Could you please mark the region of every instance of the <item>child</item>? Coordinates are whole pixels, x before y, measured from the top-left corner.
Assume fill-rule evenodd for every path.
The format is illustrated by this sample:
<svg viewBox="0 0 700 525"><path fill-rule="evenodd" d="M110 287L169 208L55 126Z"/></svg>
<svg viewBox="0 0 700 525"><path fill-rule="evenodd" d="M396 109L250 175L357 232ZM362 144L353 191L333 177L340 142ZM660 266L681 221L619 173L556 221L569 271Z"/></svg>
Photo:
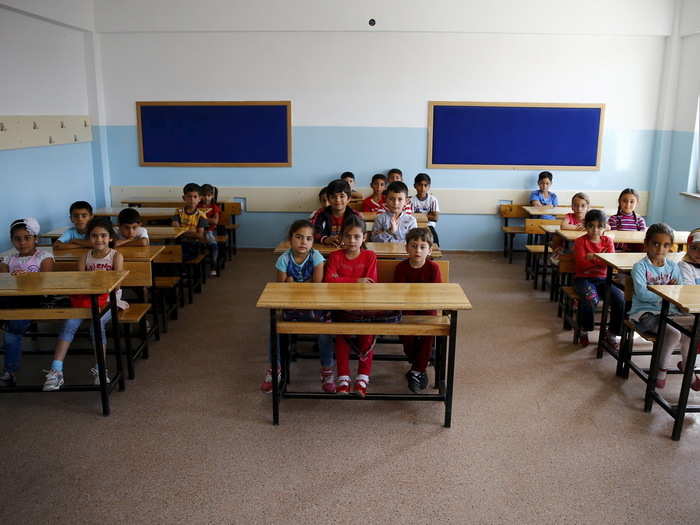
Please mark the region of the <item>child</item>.
<svg viewBox="0 0 700 525"><path fill-rule="evenodd" d="M626 188L621 193L618 199L618 209L617 214L611 216L608 221L609 225L612 230L638 231L642 231L646 229L646 224L644 218L636 214L635 209L639 200L639 195L637 191L631 188Z"/></svg>
<svg viewBox="0 0 700 525"><path fill-rule="evenodd" d="M13 221L10 226L10 235L11 241L16 251L0 262L0 273L9 273L14 276L32 272L49 272L53 270L54 259L48 252L37 249L37 237L41 230L38 222L33 216ZM4 341L5 356L3 373L0 377L0 387L10 387L16 385L15 374L20 367L22 350L22 336L31 324L30 320L13 320L5 322L4 327L5 334ZM37 297L12 298L12 308L29 308L37 306Z"/></svg>
<svg viewBox="0 0 700 525"><path fill-rule="evenodd" d="M275 267L277 271L277 282L313 282L318 283L323 282L324 258L318 251L313 248L314 230L313 225L307 220L297 220L290 227L288 237L291 248L278 257ZM335 385L334 362L332 340L331 336L319 336L319 343L321 366L321 380L322 390L327 393L335 393ZM324 312L319 312L306 310L292 311L283 311L283 319L288 320L318 320L327 318ZM272 370L268 369L260 388L263 392L268 393L272 391Z"/></svg>
<svg viewBox="0 0 700 525"><path fill-rule="evenodd" d="M326 272L324 281L330 283L372 283L377 281L377 260L376 255L373 251L364 249L365 233L365 223L358 215L351 215L343 224L341 232L343 249L333 252L328 256ZM358 354L358 370L352 391L361 397L365 396L371 372L373 356L374 336L368 335L361 335L356 337L356 347ZM346 395L350 393L350 374L349 363L350 347L349 336L337 335L336 340L337 382L336 393ZM338 321L358 321L365 320L367 316L361 312L338 312Z"/></svg>
<svg viewBox="0 0 700 525"><path fill-rule="evenodd" d="M414 216L405 212L404 208L408 200L408 189L403 182L393 182L388 185L385 205L386 211L376 217L372 231L372 240L375 242L401 242L405 241L407 232L411 229L417 227L417 222Z"/></svg>
<svg viewBox="0 0 700 525"><path fill-rule="evenodd" d="M427 214L428 222L428 227L432 235L433 242L439 246L439 240L435 228L439 215L439 207L437 198L430 194L431 179L429 175L425 173L418 173L414 180L414 187L416 191L416 195L411 198L410 202L413 213L423 213Z"/></svg>
<svg viewBox="0 0 700 525"><path fill-rule="evenodd" d="M679 265L683 285L700 285L700 228L696 228L690 234L687 241L687 252L683 259ZM687 336L683 335L681 339L681 349L687 349L690 343ZM696 391L700 390L700 380L696 376L695 380L691 384L691 388ZM679 370L684 370L684 363L682 361L678 363Z"/></svg>
<svg viewBox="0 0 700 525"><path fill-rule="evenodd" d="M320 208L311 213L309 220L313 223L318 214L322 212L326 208L330 205L329 200L327 194L327 187L323 187L319 192L318 196L319 200Z"/></svg>
<svg viewBox="0 0 700 525"><path fill-rule="evenodd" d="M147 230L141 224L141 218L139 212L133 208L125 208L118 214L118 228L115 233L116 235L115 247L124 246L148 246L150 241Z"/></svg>
<svg viewBox="0 0 700 525"><path fill-rule="evenodd" d="M392 183L393 182L402 182L402 171L397 168L393 168L388 171L387 176L387 185Z"/></svg>
<svg viewBox="0 0 700 525"><path fill-rule="evenodd" d="M183 252L183 261L194 259L198 254L201 246L206 240L204 232L208 225L205 210L197 209L201 198L201 190L200 186L194 183L187 183L183 189L183 200L185 204L184 208L178 209L172 220L172 227L186 227L188 231L181 236Z"/></svg>
<svg viewBox="0 0 700 525"><path fill-rule="evenodd" d="M122 271L124 264L123 256L113 248L116 235L109 219L104 217L96 217L90 221L87 227L87 234L93 247L80 258L78 265L78 271ZM63 375L63 362L72 341L82 322L82 319L67 319L64 324L55 346L54 356L43 386L43 391L55 391L60 389L64 382ZM111 319L111 309L101 319L102 348L97 350L106 354L106 325ZM71 296L71 303L72 307L87 308L91 307L91 300L89 296ZM97 365L89 371L94 377L94 385L101 385ZM117 290L117 306L123 310L128 308L128 304L121 300L121 290ZM109 299L108 294L104 294L98 298L99 308L104 308ZM105 368L108 384L110 378Z"/></svg>
<svg viewBox="0 0 700 525"><path fill-rule="evenodd" d="M581 334L579 342L584 347L589 345L588 332L594 329L594 312L605 291L607 270L607 264L595 257L595 253L614 253L614 246L611 238L603 235L606 227L606 218L604 212L598 209L594 209L587 212L584 219L586 235L577 238L574 243L574 256L576 269L574 277L574 288L580 297L579 306L581 318ZM607 332L608 342L612 347L618 347L616 337L621 333L624 307L624 297L622 291L614 286L610 289L611 311L611 318L609 327Z"/></svg>
<svg viewBox="0 0 700 525"><path fill-rule="evenodd" d="M219 250L216 238L216 233L217 227L220 221L221 213L221 209L216 202L214 194L214 187L208 183L201 186L201 200L198 206L201 209L205 210L208 226L205 231L205 235L206 243L209 248L212 261L212 266L211 275L216 277L217 273L217 266Z"/></svg>
<svg viewBox="0 0 700 525"><path fill-rule="evenodd" d="M362 211L365 212L383 212L385 208L384 207L385 197L384 193L386 186L386 176L382 174L375 174L372 178L371 183L371 187L373 191L372 195L363 200Z"/></svg>
<svg viewBox="0 0 700 525"><path fill-rule="evenodd" d="M327 188L327 193L330 205L317 214L313 222L315 230L314 236L316 241L322 244L336 247L340 247L341 241L341 232L343 223L351 216L357 216L357 213L348 206L351 194L349 183L339 179L330 183Z"/></svg>
<svg viewBox="0 0 700 525"><path fill-rule="evenodd" d="M629 316L636 324L637 329L642 332L658 333L662 298L647 289L647 285L667 285L680 284L682 280L679 265L666 257L673 244L673 231L667 224L659 223L650 226L646 232L644 246L647 256L634 264L631 274L634 286L634 294ZM673 349L678 347L681 339L681 333L671 325L666 325L663 341L663 346L660 351L659 369L656 380L656 388L661 389L665 387L668 367ZM700 390L700 381L697 376L692 385L693 390ZM683 345L681 349L683 363L687 356L687 345ZM679 315L676 307L671 305L669 315Z"/></svg>
<svg viewBox="0 0 700 525"><path fill-rule="evenodd" d="M351 172L347 171L341 174L340 179L346 181L350 185L351 191L351 199L358 200L362 200L364 195L355 189L355 175Z"/></svg>
<svg viewBox="0 0 700 525"><path fill-rule="evenodd" d="M554 207L558 206L558 200L557 195L549 190L552 184L553 176L549 171L543 171L538 176L538 185L539 189L532 191L529 199L530 205L538 207ZM556 217L552 215L541 215L540 218L552 220Z"/></svg>
<svg viewBox="0 0 700 525"><path fill-rule="evenodd" d="M408 259L401 262L396 266L394 274L394 282L411 283L438 283L442 282L440 267L434 262L427 259L432 253L433 238L430 230L426 228L414 228L406 234L406 250L408 254ZM428 384L427 367L435 340L435 336L401 336L400 339L403 345L405 353L411 364L411 368L406 374L408 387L412 392L417 393L427 388ZM436 311L428 312L402 312L406 314L438 315Z"/></svg>
<svg viewBox="0 0 700 525"><path fill-rule="evenodd" d="M93 209L91 205L84 201L76 201L70 207L69 211L70 219L74 226L66 230L57 240L54 244L54 249L66 249L91 247L91 245L86 235L86 229L87 225L93 216Z"/></svg>
<svg viewBox="0 0 700 525"><path fill-rule="evenodd" d="M567 213L562 221L561 228L563 230L585 230L584 219L590 206L590 198L584 193L578 192L572 198L571 205L573 213Z"/></svg>

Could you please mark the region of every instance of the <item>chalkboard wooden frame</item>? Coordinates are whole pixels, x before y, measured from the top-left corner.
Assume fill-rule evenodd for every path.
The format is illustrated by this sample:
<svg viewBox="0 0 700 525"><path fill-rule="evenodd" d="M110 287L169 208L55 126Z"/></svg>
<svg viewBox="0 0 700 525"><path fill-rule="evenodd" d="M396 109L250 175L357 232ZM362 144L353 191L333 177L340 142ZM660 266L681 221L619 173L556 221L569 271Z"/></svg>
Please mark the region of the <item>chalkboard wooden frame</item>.
<svg viewBox="0 0 700 525"><path fill-rule="evenodd" d="M428 148L427 167L433 169L437 168L454 169L501 169L522 170L545 169L568 170L599 170L601 160L605 110L605 104L552 103L523 103L501 102L479 102L467 101L463 102L447 101L428 101ZM596 148L596 156L595 165L512 164L451 164L434 162L433 154L435 133L434 126L434 115L436 106L467 106L513 108L588 108L600 110L600 116Z"/></svg>
<svg viewBox="0 0 700 525"><path fill-rule="evenodd" d="M180 167L292 167L292 142L291 101L138 101L136 105L138 138L139 158L139 166ZM141 108L148 106L275 106L286 106L286 139L287 145L286 162L190 162L144 161L144 147L142 123L142 113Z"/></svg>

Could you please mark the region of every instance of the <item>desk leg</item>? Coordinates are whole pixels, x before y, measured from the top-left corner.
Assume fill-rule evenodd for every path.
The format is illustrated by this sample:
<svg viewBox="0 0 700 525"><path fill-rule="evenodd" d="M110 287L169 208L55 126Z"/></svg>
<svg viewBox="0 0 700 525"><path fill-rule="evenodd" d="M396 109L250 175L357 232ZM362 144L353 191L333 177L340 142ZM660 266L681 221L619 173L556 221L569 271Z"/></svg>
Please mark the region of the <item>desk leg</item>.
<svg viewBox="0 0 700 525"><path fill-rule="evenodd" d="M658 333L653 347L651 360L647 383L645 398L645 403L644 412L650 412L652 408L653 398L652 396L655 391L655 384L658 372L660 356L665 337L665 329L667 325L667 319L670 303L664 299L662 303Z"/></svg>
<svg viewBox="0 0 700 525"><path fill-rule="evenodd" d="M98 375L100 382L100 391L102 408L104 417L110 415L110 408L109 395L106 381L105 358L103 351L103 346L105 342L102 337L101 328L101 317L98 299L99 295L91 295L92 324L95 355L97 363Z"/></svg>
<svg viewBox="0 0 700 525"><path fill-rule="evenodd" d="M609 265L607 269L606 286L604 296L599 335L596 357L599 359L603 357L603 346L605 343L607 335L607 328L609 313L611 292L611 288L613 285L613 268ZM618 361L616 375L621 376L621 360L618 354Z"/></svg>
<svg viewBox="0 0 700 525"><path fill-rule="evenodd" d="M680 440L689 393L690 385L694 377L694 371L696 359L696 354L695 350L699 341L698 330L700 318L700 314L695 314L693 326L690 339L687 362L686 362L680 394L676 411L674 424L672 434L672 439L676 441Z"/></svg>
<svg viewBox="0 0 700 525"><path fill-rule="evenodd" d="M110 294L110 307L112 319L111 321L113 333L115 357L116 363L116 370L118 377L119 391L125 391L125 380L123 370L123 364L121 352L121 334L119 322L119 313L116 296L116 291L112 291Z"/></svg>
<svg viewBox="0 0 700 525"><path fill-rule="evenodd" d="M447 374L445 401L445 414L444 425L447 429L451 427L452 403L454 375L456 346L457 320L457 310L447 312L450 316L450 329L448 353Z"/></svg>
<svg viewBox="0 0 700 525"><path fill-rule="evenodd" d="M277 379L279 368L279 350L277 342L276 317L276 309L270 309L270 361L272 376L272 393L273 415L273 425L279 425L279 403L280 399L279 384Z"/></svg>
<svg viewBox="0 0 700 525"><path fill-rule="evenodd" d="M544 291L546 290L546 279L548 271L548 261L549 257L548 254L549 250L550 234L549 232L545 232L544 239L543 267L542 268L542 283L541 290Z"/></svg>

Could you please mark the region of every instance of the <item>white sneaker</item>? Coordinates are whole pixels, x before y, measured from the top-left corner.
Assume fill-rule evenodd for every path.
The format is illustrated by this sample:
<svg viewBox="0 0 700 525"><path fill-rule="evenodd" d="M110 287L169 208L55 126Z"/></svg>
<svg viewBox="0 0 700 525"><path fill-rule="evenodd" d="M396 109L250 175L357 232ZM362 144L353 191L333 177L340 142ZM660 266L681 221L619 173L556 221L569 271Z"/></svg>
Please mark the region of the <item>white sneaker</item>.
<svg viewBox="0 0 700 525"><path fill-rule="evenodd" d="M5 371L0 377L0 387L12 387L16 386L16 382L15 375L9 371Z"/></svg>
<svg viewBox="0 0 700 525"><path fill-rule="evenodd" d="M64 383L63 373L52 369L43 371L46 372L46 377L45 382L42 389L44 391L55 391L59 390Z"/></svg>
<svg viewBox="0 0 700 525"><path fill-rule="evenodd" d="M97 367L94 367L90 369L90 373L93 375L94 379L93 383L97 386L100 386L100 380L98 371ZM105 368L106 382L108 384L110 383L109 370Z"/></svg>
<svg viewBox="0 0 700 525"><path fill-rule="evenodd" d="M217 276L217 272L216 270L212 270L211 269L210 276L214 276L213 277Z"/></svg>

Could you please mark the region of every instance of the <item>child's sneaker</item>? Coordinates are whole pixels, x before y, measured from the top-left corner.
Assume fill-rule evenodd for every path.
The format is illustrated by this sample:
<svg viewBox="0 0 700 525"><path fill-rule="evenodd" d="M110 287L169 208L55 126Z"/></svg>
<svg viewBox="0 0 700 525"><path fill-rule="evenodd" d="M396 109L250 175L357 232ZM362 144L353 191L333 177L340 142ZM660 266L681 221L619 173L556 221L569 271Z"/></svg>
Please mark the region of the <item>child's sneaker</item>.
<svg viewBox="0 0 700 525"><path fill-rule="evenodd" d="M428 377L426 372L418 372L413 370L409 370L406 374L407 381L408 387L412 392L417 393L421 391L426 389L428 385Z"/></svg>
<svg viewBox="0 0 700 525"><path fill-rule="evenodd" d="M336 393L335 375L334 371L332 367L326 368L321 366L320 378L323 392L328 393Z"/></svg>
<svg viewBox="0 0 700 525"><path fill-rule="evenodd" d="M5 371L0 377L0 387L12 387L16 386L16 382L15 375L9 371Z"/></svg>
<svg viewBox="0 0 700 525"><path fill-rule="evenodd" d="M691 389L695 391L700 391L700 378L696 374L694 379L690 386ZM679 361L677 365L678 369L682 372L684 372L684 365L683 361Z"/></svg>
<svg viewBox="0 0 700 525"><path fill-rule="evenodd" d="M608 333L606 336L605 340L609 347L616 351L619 351L619 343L616 336L612 334Z"/></svg>
<svg viewBox="0 0 700 525"><path fill-rule="evenodd" d="M661 389L665 388L666 384L666 382L667 370L663 369L659 369L657 376L655 385L657 389Z"/></svg>
<svg viewBox="0 0 700 525"><path fill-rule="evenodd" d="M90 374L93 375L93 384L97 386L100 386L100 380L98 371L97 367L95 367L90 369ZM106 383L109 384L110 382L109 371L105 367Z"/></svg>
<svg viewBox="0 0 700 525"><path fill-rule="evenodd" d="M210 275L210 276L215 277L218 275L216 270L211 270Z"/></svg>
<svg viewBox="0 0 700 525"><path fill-rule="evenodd" d="M339 376L336 381L336 394L344 395L348 395L350 392L350 376Z"/></svg>
<svg viewBox="0 0 700 525"><path fill-rule="evenodd" d="M587 333L582 333L579 338L579 344L583 347L587 347L590 343Z"/></svg>
<svg viewBox="0 0 700 525"><path fill-rule="evenodd" d="M44 370L46 374L45 382L42 389L44 391L55 391L59 390L64 383L63 373L52 369L50 370Z"/></svg>
<svg viewBox="0 0 700 525"><path fill-rule="evenodd" d="M260 390L265 393L271 393L273 388L272 379L272 369L267 369L265 377L263 381L260 386ZM278 385L281 380L281 371L279 371L277 375Z"/></svg>
<svg viewBox="0 0 700 525"><path fill-rule="evenodd" d="M367 387L369 379L368 377L364 376L366 379L361 376L358 376L355 381L353 387L353 393L357 395L363 399L366 395L367 391Z"/></svg>

